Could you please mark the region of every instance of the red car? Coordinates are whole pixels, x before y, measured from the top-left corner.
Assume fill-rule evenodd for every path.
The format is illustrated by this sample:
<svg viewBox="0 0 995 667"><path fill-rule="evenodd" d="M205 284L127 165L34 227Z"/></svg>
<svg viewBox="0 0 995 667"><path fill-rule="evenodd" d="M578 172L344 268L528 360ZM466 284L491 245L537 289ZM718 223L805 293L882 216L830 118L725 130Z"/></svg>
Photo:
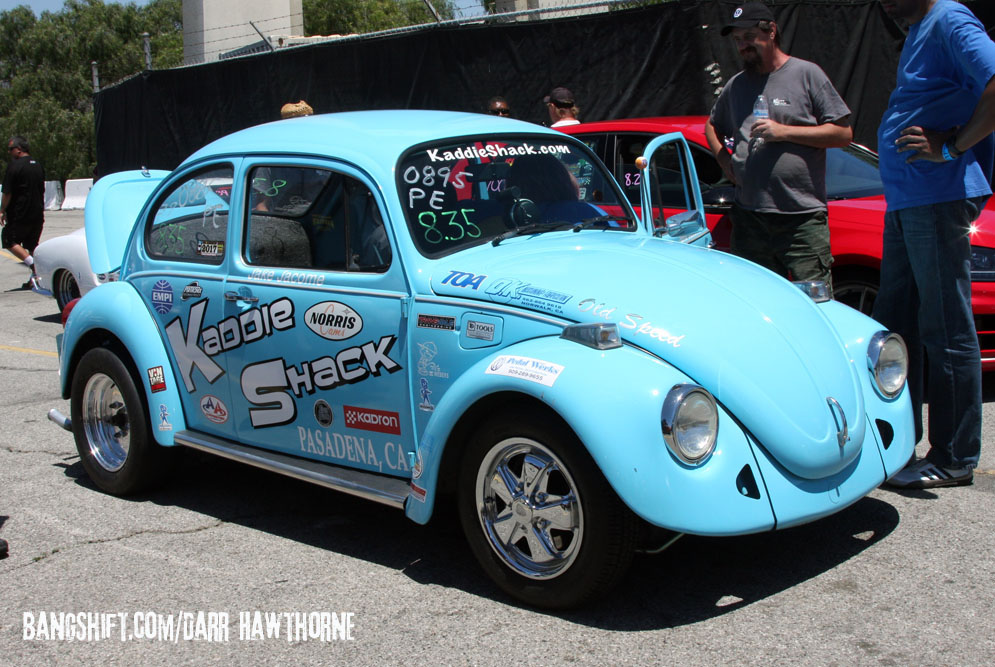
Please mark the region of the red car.
<svg viewBox="0 0 995 667"><path fill-rule="evenodd" d="M828 214L834 263L832 271L835 298L863 312L870 313L877 292L882 248L881 239L886 205L878 172L877 154L855 143L846 148L827 150L827 178ZM734 197L734 186L726 179L708 148L704 133L705 116L682 116L602 121L557 128L564 132L581 138L599 155L621 184L631 202L638 210L640 173L634 164L651 138L664 133L681 132L689 143L698 177L708 225L716 248L728 249L730 229L728 211ZM995 200L993 196L972 229L972 299L984 370L995 370ZM679 152L672 151L654 156L652 189L655 205L662 206L664 216L688 208L683 201L683 188L679 180Z"/></svg>

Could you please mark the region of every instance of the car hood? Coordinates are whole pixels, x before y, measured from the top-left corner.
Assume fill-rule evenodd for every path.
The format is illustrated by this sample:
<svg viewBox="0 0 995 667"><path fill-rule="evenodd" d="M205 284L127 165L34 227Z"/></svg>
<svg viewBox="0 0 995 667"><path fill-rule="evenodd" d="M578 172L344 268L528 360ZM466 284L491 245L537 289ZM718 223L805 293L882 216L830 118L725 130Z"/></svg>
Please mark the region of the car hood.
<svg viewBox="0 0 995 667"><path fill-rule="evenodd" d="M91 189L87 197L84 215L88 255L93 272L99 274L117 270L122 264L124 251L138 216L152 192L170 172L151 170L135 170L115 173L100 178Z"/></svg>
<svg viewBox="0 0 995 667"><path fill-rule="evenodd" d="M567 233L508 240L495 248L489 244L453 255L439 262L444 269L432 275L432 288L436 294L512 305L578 322L615 321L624 340L660 356L709 390L787 470L803 478L816 479L840 471L858 454L865 426L863 398L856 372L865 351L848 351L820 307L791 283L753 264L722 252L614 232ZM837 405L843 409L850 439L840 446L842 423ZM664 395L671 387L659 387Z"/></svg>

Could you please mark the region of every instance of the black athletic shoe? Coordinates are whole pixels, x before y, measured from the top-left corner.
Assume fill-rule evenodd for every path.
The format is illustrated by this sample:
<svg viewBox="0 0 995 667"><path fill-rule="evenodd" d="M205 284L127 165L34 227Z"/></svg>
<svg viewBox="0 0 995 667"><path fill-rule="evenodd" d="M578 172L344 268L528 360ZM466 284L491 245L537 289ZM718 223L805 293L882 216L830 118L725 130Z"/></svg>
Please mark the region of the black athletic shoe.
<svg viewBox="0 0 995 667"><path fill-rule="evenodd" d="M960 467L938 466L925 458L905 467L887 480L886 485L896 488L920 489L955 486L969 485L973 483L973 469L968 467Z"/></svg>

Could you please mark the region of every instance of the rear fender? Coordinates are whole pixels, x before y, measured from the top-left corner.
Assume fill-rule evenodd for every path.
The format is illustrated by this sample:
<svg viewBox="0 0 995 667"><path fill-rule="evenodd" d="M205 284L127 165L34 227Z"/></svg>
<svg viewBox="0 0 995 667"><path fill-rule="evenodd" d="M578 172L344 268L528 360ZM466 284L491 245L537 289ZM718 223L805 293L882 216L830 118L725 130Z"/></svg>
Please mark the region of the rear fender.
<svg viewBox="0 0 995 667"><path fill-rule="evenodd" d="M750 443L736 422L720 408L719 438L715 451L703 465L695 467L684 464L672 454L663 440L660 419L664 399L673 385L691 381L674 367L631 346L608 350L597 350L561 339L548 337L518 343L481 360L460 376L438 402L417 447L412 493L406 506L408 517L422 524L429 521L438 489L441 464L447 447L462 447L449 439L462 415L481 399L498 392L513 392L530 396L555 410L575 433L621 499L638 515L651 523L677 531L704 534L737 534L769 530L775 523ZM559 374L545 373L552 386L499 373L508 366L508 356L524 357L563 367ZM755 474L746 496L736 482L746 466Z"/></svg>
<svg viewBox="0 0 995 667"><path fill-rule="evenodd" d="M174 444L173 433L186 428L178 388L162 338L148 309L133 286L126 282L112 282L97 287L82 297L73 309L67 321L60 357L60 374L63 397L69 398L74 373L80 359L89 349L112 337L121 342L134 364L151 413L147 417L156 440L160 445L170 446ZM164 388L153 389L150 383L150 371L154 369L161 369Z"/></svg>

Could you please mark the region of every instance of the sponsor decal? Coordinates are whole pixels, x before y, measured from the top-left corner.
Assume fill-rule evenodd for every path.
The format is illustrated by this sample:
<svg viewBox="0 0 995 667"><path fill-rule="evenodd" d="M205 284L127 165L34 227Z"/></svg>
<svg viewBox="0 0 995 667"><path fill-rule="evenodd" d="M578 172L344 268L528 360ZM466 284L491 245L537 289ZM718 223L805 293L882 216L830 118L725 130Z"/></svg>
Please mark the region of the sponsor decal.
<svg viewBox="0 0 995 667"><path fill-rule="evenodd" d="M228 410L224 403L218 398L212 395L206 395L201 398L200 404L200 408L205 417L210 421L216 424L222 424L228 421Z"/></svg>
<svg viewBox="0 0 995 667"><path fill-rule="evenodd" d="M506 277L493 280L486 288L485 292L494 302L501 303L517 302L524 307L532 308L549 312L562 314L564 312L563 305L572 299L572 295L536 286L524 281L514 278Z"/></svg>
<svg viewBox="0 0 995 667"><path fill-rule="evenodd" d="M154 310L161 315L164 315L172 309L173 301L173 293L171 285L167 280L159 280L154 285L151 294L151 299Z"/></svg>
<svg viewBox="0 0 995 667"><path fill-rule="evenodd" d="M400 435L399 414L394 412L351 406L343 406L345 425L352 428L391 434Z"/></svg>
<svg viewBox="0 0 995 667"><path fill-rule="evenodd" d="M420 502L425 502L427 494L426 490L415 484L413 480L410 484L411 493L414 499Z"/></svg>
<svg viewBox="0 0 995 667"><path fill-rule="evenodd" d="M155 366L147 369L147 372L150 388L153 393L166 390L166 386L163 366Z"/></svg>
<svg viewBox="0 0 995 667"><path fill-rule="evenodd" d="M487 277L486 275L476 275L471 273L459 271L452 271L440 282L457 287L466 288L477 290L481 284Z"/></svg>
<svg viewBox="0 0 995 667"><path fill-rule="evenodd" d="M487 341L493 341L495 333L495 325L491 323L480 322L472 320L468 320L466 326L466 336L470 338Z"/></svg>
<svg viewBox="0 0 995 667"><path fill-rule="evenodd" d="M419 351L419 358L417 366L417 370L420 375L445 379L449 377L448 373L441 370L438 364L433 360L438 353L437 345L433 342L430 341L422 343L418 343Z"/></svg>
<svg viewBox="0 0 995 667"><path fill-rule="evenodd" d="M342 385L358 383L373 377L378 377L384 372L390 374L401 370L402 366L389 356L391 349L396 341L396 336L382 336L376 343L372 341L341 350L333 356L324 356L297 364L288 364L282 357L258 362L244 367L241 374L240 384L243 395L254 407L249 409L251 424L255 429L290 423L296 419L296 408L294 397L301 398L305 393L312 394L318 390L330 390Z"/></svg>
<svg viewBox="0 0 995 667"><path fill-rule="evenodd" d="M223 369L211 358L224 351L228 351L263 339L276 332L294 328L294 307L290 299L283 297L270 303L248 309L223 320L216 325L203 327L203 321L209 298L196 302L190 306L188 325L185 331L179 315L165 326L166 334L177 361L177 368L187 391L193 393L196 389L193 372L196 367L211 385L224 374ZM203 341L203 345L198 344L199 339Z"/></svg>
<svg viewBox="0 0 995 667"><path fill-rule="evenodd" d="M501 355L494 360L485 372L487 374L499 375L518 378L551 387L564 369L564 366L543 360L512 355Z"/></svg>
<svg viewBox="0 0 995 667"><path fill-rule="evenodd" d="M613 306L608 306L604 303L599 303L594 299L588 298L578 303L578 309L582 312L588 312L609 322L616 322L620 328L631 331L635 334L645 335L670 345L676 348L681 346L680 342L685 338L686 334L677 335L664 328L644 320L644 316L634 313L628 313L618 319L616 315L617 308Z"/></svg>
<svg viewBox="0 0 995 667"><path fill-rule="evenodd" d="M213 258L224 256L225 244L223 241L214 241L198 240L197 243L196 254L199 256Z"/></svg>
<svg viewBox="0 0 995 667"><path fill-rule="evenodd" d="M314 305L305 312L304 318L306 326L313 332L325 339L337 341L346 340L358 334L363 329L363 318L350 307L342 303L334 301L326 301Z"/></svg>
<svg viewBox="0 0 995 667"><path fill-rule="evenodd" d="M417 327L423 328L443 330L456 330L455 317L442 316L423 314L419 314L417 320Z"/></svg>
<svg viewBox="0 0 995 667"><path fill-rule="evenodd" d="M419 450L414 453L414 464L412 470L412 478L416 479L420 478L424 470L423 461Z"/></svg>
<svg viewBox="0 0 995 667"><path fill-rule="evenodd" d="M160 419L158 427L158 431L172 431L172 426L168 419L169 415L166 404L159 404L159 417Z"/></svg>
<svg viewBox="0 0 995 667"><path fill-rule="evenodd" d="M300 285L310 285L319 286L324 284L325 278L324 274L302 271L264 269L255 269L250 272L249 279L254 281L265 282Z"/></svg>
<svg viewBox="0 0 995 667"><path fill-rule="evenodd" d="M198 282L194 281L184 287L181 293L181 299L186 300L192 298L199 298L202 296L203 290Z"/></svg>
<svg viewBox="0 0 995 667"><path fill-rule="evenodd" d="M433 393L429 387L428 380L425 378L420 378L420 387L419 392L421 400L418 406L420 410L428 412L434 412L434 406L429 399L430 395Z"/></svg>
<svg viewBox="0 0 995 667"><path fill-rule="evenodd" d="M541 145L537 147L525 141L519 146L504 144L494 144L468 145L451 150L429 149L425 152L431 162L482 159L500 157L545 154L571 154L571 148L566 145Z"/></svg>
<svg viewBox="0 0 995 667"><path fill-rule="evenodd" d="M350 435L319 429L310 429L298 425L300 453L347 461L354 464L367 466L381 472L391 472L410 473L410 468L401 444L388 441L382 445L372 439L360 436Z"/></svg>
<svg viewBox="0 0 995 667"><path fill-rule="evenodd" d="M318 399L314 405L314 417L318 424L323 427L329 427L333 422L333 412L331 407L324 399Z"/></svg>

